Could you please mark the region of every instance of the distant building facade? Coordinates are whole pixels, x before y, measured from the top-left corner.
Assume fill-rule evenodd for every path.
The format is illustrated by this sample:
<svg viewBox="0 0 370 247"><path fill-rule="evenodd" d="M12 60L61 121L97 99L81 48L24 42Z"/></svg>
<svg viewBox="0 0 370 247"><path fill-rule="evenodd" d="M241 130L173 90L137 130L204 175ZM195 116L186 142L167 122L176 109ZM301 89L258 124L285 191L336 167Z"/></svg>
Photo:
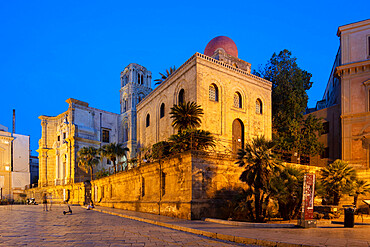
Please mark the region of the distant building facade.
<svg viewBox="0 0 370 247"><path fill-rule="evenodd" d="M0 125L0 193L1 199L19 199L20 194L24 193L25 187L30 184L29 157L29 142L30 138L29 136L17 134L9 132L7 127Z"/></svg>
<svg viewBox="0 0 370 247"><path fill-rule="evenodd" d="M39 174L39 161L37 156L30 155L30 184L32 185L31 187L35 186L38 182Z"/></svg>
<svg viewBox="0 0 370 247"><path fill-rule="evenodd" d="M308 110L309 114L313 114L324 119L324 127L325 133L320 137L320 141L325 144L325 150L321 157L314 157L311 164L318 165L324 165L329 161L337 159L342 159L348 162L355 167L361 169L366 169L370 168L370 19L338 27L337 35L340 39L340 45L324 94L323 99L317 103L316 108Z"/></svg>
<svg viewBox="0 0 370 247"><path fill-rule="evenodd" d="M39 154L39 186L62 185L77 182L82 182L89 179L90 175L78 166L77 151L83 147L90 147L100 148L102 145L115 142L119 143L119 115L114 113L109 112L90 107L88 103L71 98L66 101L69 105L68 110L55 117L44 116L40 116L42 128L42 135L39 141L39 148L37 151ZM103 168L108 169L113 166L104 158L97 167L97 171Z"/></svg>

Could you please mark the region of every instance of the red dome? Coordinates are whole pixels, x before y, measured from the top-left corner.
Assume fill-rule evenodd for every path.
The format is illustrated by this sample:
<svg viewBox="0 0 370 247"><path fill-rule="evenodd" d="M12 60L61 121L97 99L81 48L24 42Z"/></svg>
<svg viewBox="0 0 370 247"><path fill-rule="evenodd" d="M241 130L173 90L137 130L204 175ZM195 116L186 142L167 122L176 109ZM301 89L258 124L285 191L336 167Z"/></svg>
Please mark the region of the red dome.
<svg viewBox="0 0 370 247"><path fill-rule="evenodd" d="M238 52L237 47L233 40L225 36L219 36L214 38L207 44L207 45L204 51L204 54L208 56L212 56L215 50L219 48L222 48L226 53L235 57L238 57Z"/></svg>

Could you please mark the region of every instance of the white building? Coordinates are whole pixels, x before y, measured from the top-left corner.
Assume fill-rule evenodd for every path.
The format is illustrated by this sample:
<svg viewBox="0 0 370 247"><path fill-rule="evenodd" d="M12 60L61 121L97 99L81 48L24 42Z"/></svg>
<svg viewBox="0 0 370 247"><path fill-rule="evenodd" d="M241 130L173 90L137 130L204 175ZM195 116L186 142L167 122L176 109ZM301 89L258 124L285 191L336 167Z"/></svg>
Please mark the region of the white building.
<svg viewBox="0 0 370 247"><path fill-rule="evenodd" d="M30 137L25 135L16 134L9 132L7 127L0 125L0 193L1 199L17 199L21 193L23 193L26 186L30 184L29 157L29 143Z"/></svg>

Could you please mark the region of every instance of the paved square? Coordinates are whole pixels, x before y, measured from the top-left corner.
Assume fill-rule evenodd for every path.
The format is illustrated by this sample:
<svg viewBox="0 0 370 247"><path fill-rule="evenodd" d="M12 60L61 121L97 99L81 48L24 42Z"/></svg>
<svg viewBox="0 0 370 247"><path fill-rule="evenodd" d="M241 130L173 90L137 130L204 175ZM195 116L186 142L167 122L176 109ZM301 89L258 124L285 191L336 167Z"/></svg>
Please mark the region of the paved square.
<svg viewBox="0 0 370 247"><path fill-rule="evenodd" d="M29 246L242 246L235 243L217 240L189 233L179 231L111 215L84 209L78 206L72 207L73 215L63 215L63 211L68 209L66 205L53 205L51 211L42 211L42 205L13 205L11 206L0 206L0 216L1 220L0 231L0 246L20 246L24 245Z"/></svg>

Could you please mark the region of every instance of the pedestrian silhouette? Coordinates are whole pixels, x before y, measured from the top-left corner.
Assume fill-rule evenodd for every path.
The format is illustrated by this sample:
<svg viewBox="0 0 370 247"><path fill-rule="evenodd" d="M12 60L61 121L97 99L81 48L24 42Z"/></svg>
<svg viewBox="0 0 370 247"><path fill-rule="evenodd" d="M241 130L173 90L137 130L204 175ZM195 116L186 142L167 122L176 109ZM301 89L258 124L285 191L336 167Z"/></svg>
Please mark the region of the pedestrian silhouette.
<svg viewBox="0 0 370 247"><path fill-rule="evenodd" d="M45 192L43 195L43 211L48 211L47 202L47 196Z"/></svg>

